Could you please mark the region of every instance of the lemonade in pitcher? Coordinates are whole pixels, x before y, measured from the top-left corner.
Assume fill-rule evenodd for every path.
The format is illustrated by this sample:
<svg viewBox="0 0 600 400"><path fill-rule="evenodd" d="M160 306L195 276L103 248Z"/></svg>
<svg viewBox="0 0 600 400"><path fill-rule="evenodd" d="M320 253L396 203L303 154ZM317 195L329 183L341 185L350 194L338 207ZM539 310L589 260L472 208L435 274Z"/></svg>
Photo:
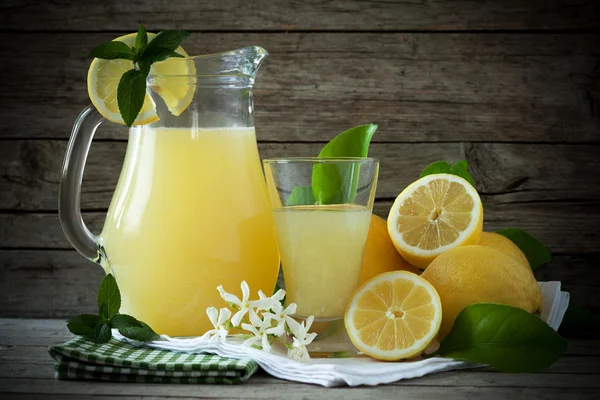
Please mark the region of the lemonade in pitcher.
<svg viewBox="0 0 600 400"><path fill-rule="evenodd" d="M216 286L232 291L245 280L255 292L273 293L279 269L279 257L274 226L259 158L254 128L252 90L256 73L267 52L258 46L203 56L189 57L181 47L176 49L177 56L163 60L174 53L152 45L162 40L161 46L173 45L166 37L181 39L182 31L170 31L162 36L149 34L147 46L133 34L114 39L125 44L116 50L162 54L150 68L142 61L135 65L130 59L111 59L111 54L93 60L88 75L88 91L94 105L85 109L75 123L65 158L59 200L61 224L68 239L81 254L103 266L106 272L114 275L121 294L121 313L129 314L151 326L157 333L175 336L198 336L213 328L206 314L207 306L225 307ZM140 109L131 129L124 163L102 232L99 236L92 234L83 222L79 208L81 181L85 161L96 127L105 120L127 124L127 112L134 102L136 85L140 90ZM128 78L131 90L128 97L116 92Z"/></svg>
<svg viewBox="0 0 600 400"><path fill-rule="evenodd" d="M276 277L274 270L279 261L264 180L258 159L254 128L202 128L196 129L139 127L131 130L125 164L100 239L107 255L108 264L114 271L123 294L122 312L141 317L158 332L174 332L179 335L190 335L210 328L202 325L205 306L223 304L215 286L222 285L226 288L238 288L242 277L254 289L272 290Z"/></svg>

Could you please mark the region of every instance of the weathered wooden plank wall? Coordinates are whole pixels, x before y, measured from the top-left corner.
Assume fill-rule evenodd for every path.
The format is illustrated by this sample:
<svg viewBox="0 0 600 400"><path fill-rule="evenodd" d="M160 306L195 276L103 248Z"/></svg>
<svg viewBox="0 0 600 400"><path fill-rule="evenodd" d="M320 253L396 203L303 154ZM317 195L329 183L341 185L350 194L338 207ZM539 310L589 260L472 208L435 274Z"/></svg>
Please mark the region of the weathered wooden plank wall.
<svg viewBox="0 0 600 400"><path fill-rule="evenodd" d="M5 0L0 7L0 258L0 316L67 316L92 309L101 271L72 250L61 231L57 215L57 197L61 163L74 118L88 103L85 79L89 61L85 54L98 43L135 30L141 21L150 30L181 28L195 33L184 45L192 55L257 44L272 52L261 71L255 92L256 122L262 156L316 154L323 143L345 128L370 121L380 124L370 153L383 159L376 212L385 216L395 195L418 176L419 169L433 161L467 158L485 205L486 230L522 226L550 246L555 256L553 263L537 272L538 279L562 281L576 303L600 309L600 173L600 2L572 0L516 0L328 1L240 0L215 2L202 0L124 2L120 1L45 1ZM85 221L98 232L118 176L125 149L127 130L108 124L101 127L91 151L84 180L82 203Z"/></svg>

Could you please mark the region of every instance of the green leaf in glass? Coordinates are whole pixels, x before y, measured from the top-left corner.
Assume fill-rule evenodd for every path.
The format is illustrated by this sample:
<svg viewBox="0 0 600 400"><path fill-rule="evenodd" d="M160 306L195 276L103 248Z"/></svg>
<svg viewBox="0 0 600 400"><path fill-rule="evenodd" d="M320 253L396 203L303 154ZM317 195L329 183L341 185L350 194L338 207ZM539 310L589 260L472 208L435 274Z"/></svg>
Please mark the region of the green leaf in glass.
<svg viewBox="0 0 600 400"><path fill-rule="evenodd" d="M566 351L567 343L561 336L537 316L518 308L505 305L488 303L475 303L462 310L455 322L450 333L442 340L440 347L433 355L448 357L458 360L481 363L490 365L502 372L536 372L549 367Z"/></svg>
<svg viewBox="0 0 600 400"><path fill-rule="evenodd" d="M525 255L533 271L534 270L551 261L552 258L551 253L548 248L528 233L522 229L516 228L507 228L496 232L506 237L516 244Z"/></svg>
<svg viewBox="0 0 600 400"><path fill-rule="evenodd" d="M314 205L316 201L314 196L313 191L311 186L296 186L292 191L286 202L286 206L307 205Z"/></svg>
<svg viewBox="0 0 600 400"><path fill-rule="evenodd" d="M318 164L313 167L312 182L312 186L313 194L317 204L333 204L343 202L352 202L356 194L358 183L358 166L353 164L348 166L327 164ZM370 142L377 128L376 124L368 124L355 127L343 132L330 141L321 151L317 157L321 158L350 157L367 157Z"/></svg>

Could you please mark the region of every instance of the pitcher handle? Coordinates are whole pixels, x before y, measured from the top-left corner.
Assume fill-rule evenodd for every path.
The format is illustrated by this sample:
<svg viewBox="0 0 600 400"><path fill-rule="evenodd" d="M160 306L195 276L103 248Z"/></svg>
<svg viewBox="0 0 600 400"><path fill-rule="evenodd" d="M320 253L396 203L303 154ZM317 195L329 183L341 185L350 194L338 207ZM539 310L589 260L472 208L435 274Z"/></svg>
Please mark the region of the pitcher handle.
<svg viewBox="0 0 600 400"><path fill-rule="evenodd" d="M100 263L101 255L101 246L98 237L91 232L84 223L81 213L80 201L81 187L85 164L94 134L99 125L105 120L93 105L89 105L80 114L75 121L65 155L59 190L59 202L58 206L60 222L65 235L73 247L81 254L92 261Z"/></svg>

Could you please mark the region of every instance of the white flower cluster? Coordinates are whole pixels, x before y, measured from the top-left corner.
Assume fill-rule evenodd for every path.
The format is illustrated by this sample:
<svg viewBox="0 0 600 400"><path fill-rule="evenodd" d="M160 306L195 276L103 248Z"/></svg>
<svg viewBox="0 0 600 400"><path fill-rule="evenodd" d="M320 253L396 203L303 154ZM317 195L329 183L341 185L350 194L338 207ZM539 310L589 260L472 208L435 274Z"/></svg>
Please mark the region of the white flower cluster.
<svg viewBox="0 0 600 400"><path fill-rule="evenodd" d="M288 348L287 356L298 361L310 359L306 346L314 340L316 333L308 333L315 317L311 316L301 323L297 322L292 316L296 311L296 304L292 303L284 308L282 302L285 296L285 290L280 289L272 297L267 297L262 291L258 291L259 299L250 301L250 289L244 280L241 284L242 294L241 299L232 294L225 292L221 285L217 289L221 296L236 312L233 316L229 308L222 308L218 310L214 307L207 308L206 312L214 328L204 335L212 341L221 340L225 342L230 329L240 328L250 333L241 336L245 337L244 345L255 347L270 353L274 341L279 340ZM291 344L287 339L292 338Z"/></svg>

